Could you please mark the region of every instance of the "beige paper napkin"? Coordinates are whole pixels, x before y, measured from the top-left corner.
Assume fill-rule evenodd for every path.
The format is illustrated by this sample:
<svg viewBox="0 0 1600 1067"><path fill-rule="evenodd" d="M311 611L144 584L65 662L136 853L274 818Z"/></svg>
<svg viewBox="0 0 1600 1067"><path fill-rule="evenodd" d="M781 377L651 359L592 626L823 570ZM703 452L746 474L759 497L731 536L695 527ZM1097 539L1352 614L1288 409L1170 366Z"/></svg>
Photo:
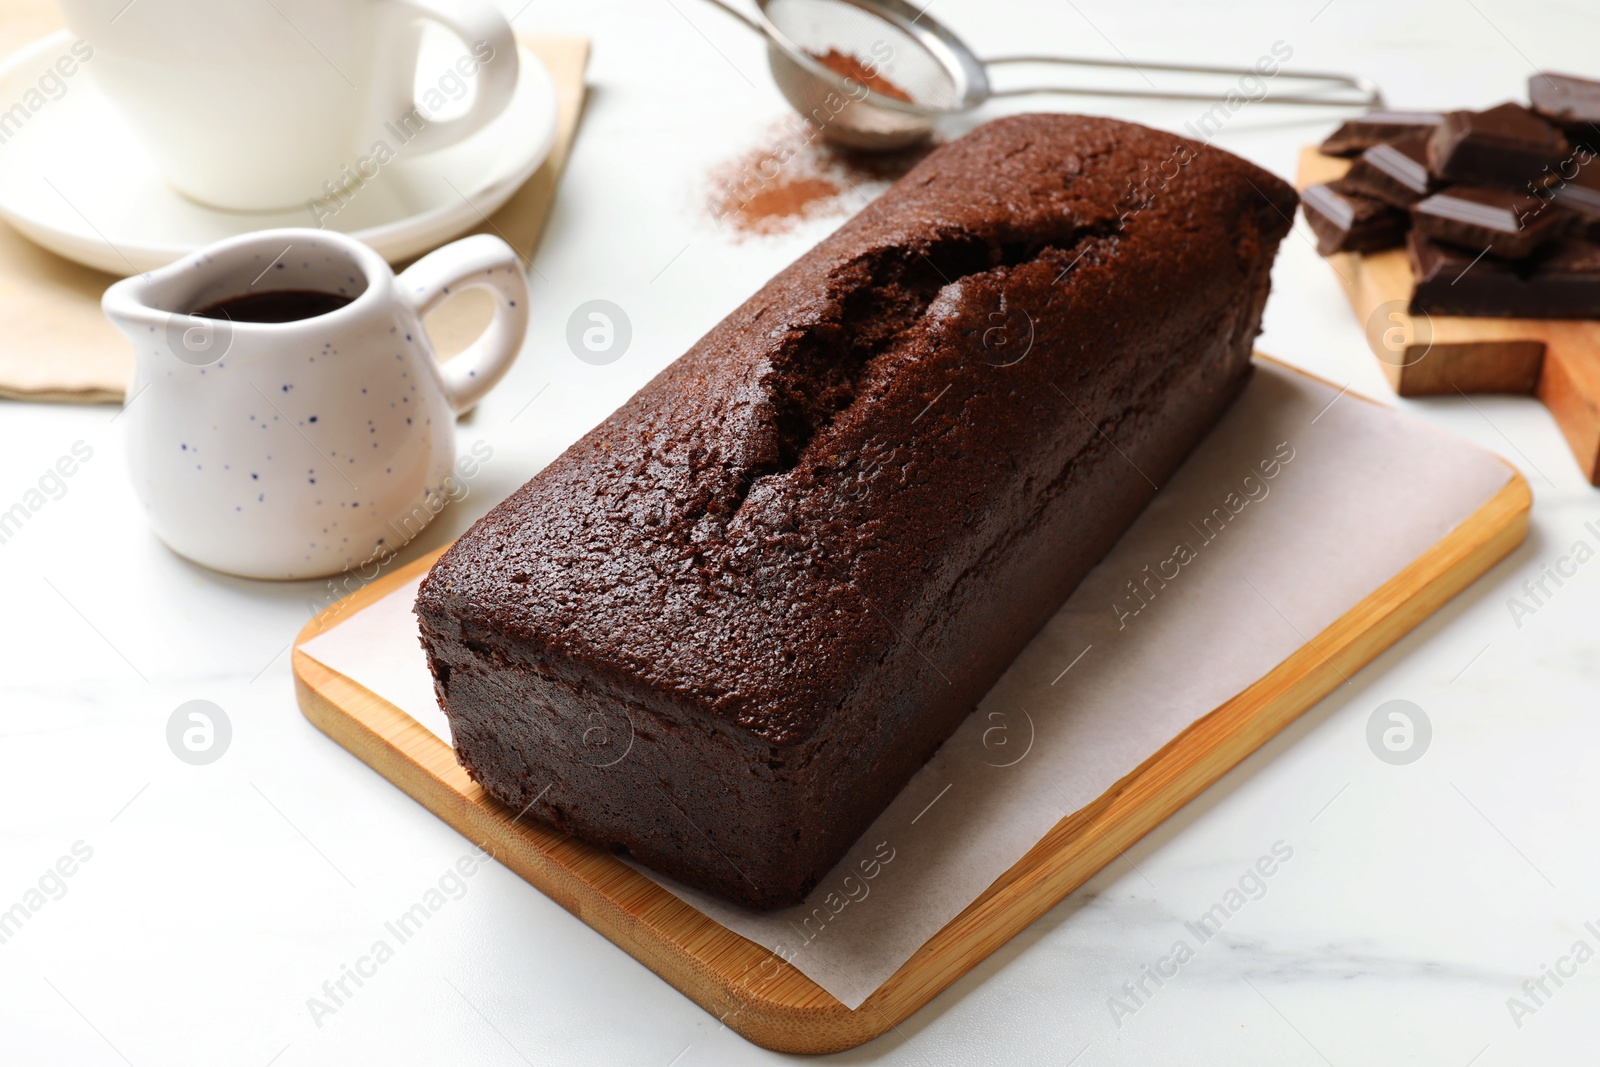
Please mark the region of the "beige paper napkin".
<svg viewBox="0 0 1600 1067"><path fill-rule="evenodd" d="M100 312L100 295L116 278L77 264L42 249L4 224L0 224L0 319L7 327L0 335L0 398L83 403L121 403L133 365L131 348ZM519 34L519 40L544 62L557 89L558 125L551 153L539 170L478 232L496 233L514 246L527 264L536 247L582 111L589 40L581 37ZM4 16L0 16L0 53L10 54L61 26L53 0L6 0ZM455 353L472 339L486 320L486 308L464 298L445 306L428 319L428 328L442 354Z"/></svg>

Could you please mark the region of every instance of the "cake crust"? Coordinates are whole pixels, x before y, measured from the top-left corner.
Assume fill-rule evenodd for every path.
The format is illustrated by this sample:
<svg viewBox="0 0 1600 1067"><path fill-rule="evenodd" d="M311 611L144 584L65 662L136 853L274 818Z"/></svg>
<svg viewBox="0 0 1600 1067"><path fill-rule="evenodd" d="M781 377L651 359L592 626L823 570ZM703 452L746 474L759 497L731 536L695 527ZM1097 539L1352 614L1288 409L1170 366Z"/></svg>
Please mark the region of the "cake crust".
<svg viewBox="0 0 1600 1067"><path fill-rule="evenodd" d="M1287 184L1241 159L1174 135L1108 119L1035 114L996 120L935 151L878 200L762 288L612 415L471 528L434 566L417 598L422 637L461 762L489 793L513 808L741 904L770 908L799 902L948 736L1225 409L1246 378L1275 253L1297 203Z"/></svg>

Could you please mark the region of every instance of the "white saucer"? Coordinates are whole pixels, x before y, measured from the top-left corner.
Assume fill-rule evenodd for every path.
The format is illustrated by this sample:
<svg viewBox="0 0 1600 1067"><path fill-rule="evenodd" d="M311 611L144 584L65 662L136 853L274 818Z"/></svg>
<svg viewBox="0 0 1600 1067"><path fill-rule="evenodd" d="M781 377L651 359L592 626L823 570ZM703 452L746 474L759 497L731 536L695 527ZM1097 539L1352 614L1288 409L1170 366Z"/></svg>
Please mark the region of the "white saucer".
<svg viewBox="0 0 1600 1067"><path fill-rule="evenodd" d="M92 60L65 82L67 91L54 100L38 95L39 78L74 40L64 31L34 43L0 63L0 100L43 99L18 130L14 121L4 129L11 136L0 145L0 217L47 250L119 276L158 268L221 238L266 228L318 226L309 207L259 213L234 213L199 205L171 189L92 79ZM512 103L493 122L459 144L428 154L407 154L403 146L322 225L366 242L391 262L407 260L475 227L513 195L547 157L554 140L557 117L555 88L542 62L526 48L519 48L520 76ZM364 153L352 153L352 171Z"/></svg>

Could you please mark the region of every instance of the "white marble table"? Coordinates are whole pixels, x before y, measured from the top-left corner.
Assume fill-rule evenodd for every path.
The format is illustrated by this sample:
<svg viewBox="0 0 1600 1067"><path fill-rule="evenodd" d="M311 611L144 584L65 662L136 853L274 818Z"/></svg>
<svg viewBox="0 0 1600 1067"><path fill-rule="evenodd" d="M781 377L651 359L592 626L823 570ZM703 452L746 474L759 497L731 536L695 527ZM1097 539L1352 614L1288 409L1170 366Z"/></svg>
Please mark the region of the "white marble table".
<svg viewBox="0 0 1600 1067"><path fill-rule="evenodd" d="M148 533L129 490L113 408L0 405L0 510L19 500L74 444L93 455L0 551L0 908L40 903L0 944L0 1061L9 1064L728 1064L772 1061L509 872L491 863L329 1014L309 1007L470 846L311 727L296 710L285 646L323 589L226 579L177 560ZM1509 457L1535 486L1534 530L1522 550L888 1037L836 1058L843 1062L930 1063L1559 1063L1592 1059L1600 968L1573 944L1600 952L1600 807L1590 783L1600 742L1600 562L1583 565L1532 614L1514 620L1506 601L1581 540L1599 548L1600 495L1583 481L1549 415L1530 399L1402 401L1410 411ZM595 37L591 103L537 265L533 334L514 374L459 431L463 447L486 441L495 453L471 489L407 554L439 546L600 418L834 221L780 238L731 242L700 214L706 167L754 141L782 111L756 43L696 0L638 0L562 5L536 0L519 13L520 25ZM1039 50L1248 63L1282 40L1300 67L1355 69L1381 80L1392 101L1423 106L1486 105L1520 94L1532 65L1600 74L1593 47L1600 16L1570 3L1537 14L1503 0L1392 4L1361 0L1280 4L1010 4L936 0L930 12L965 30L981 51ZM1331 275L1302 234L1285 243L1262 348L1372 396L1388 392ZM1215 939L1130 1014L1109 1004L1198 919L1280 840L1294 855ZM1288 175L1299 146L1330 126L1254 107L1235 116L1215 141ZM574 359L563 340L568 314L596 297L625 308L635 335L624 358L601 368ZM1416 702L1434 725L1430 750L1406 767L1377 760L1364 739L1369 714L1390 698ZM164 734L174 708L196 698L220 705L234 728L225 756L198 768L173 758ZM1176 105L1116 110L1178 130L1199 109Z"/></svg>

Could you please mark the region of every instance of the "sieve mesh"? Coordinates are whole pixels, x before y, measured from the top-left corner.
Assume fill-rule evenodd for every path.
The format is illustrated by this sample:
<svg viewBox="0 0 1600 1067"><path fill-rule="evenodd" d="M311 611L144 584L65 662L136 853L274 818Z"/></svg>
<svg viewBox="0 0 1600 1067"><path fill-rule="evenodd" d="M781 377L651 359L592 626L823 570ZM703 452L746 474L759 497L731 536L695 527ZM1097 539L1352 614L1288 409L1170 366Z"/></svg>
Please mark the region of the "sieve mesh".
<svg viewBox="0 0 1600 1067"><path fill-rule="evenodd" d="M907 93L916 104L935 110L955 107L963 94L955 73L958 69L953 56L935 54L928 45L890 20L846 0L770 0L763 8L772 25L800 50L817 58L833 50L851 56Z"/></svg>

